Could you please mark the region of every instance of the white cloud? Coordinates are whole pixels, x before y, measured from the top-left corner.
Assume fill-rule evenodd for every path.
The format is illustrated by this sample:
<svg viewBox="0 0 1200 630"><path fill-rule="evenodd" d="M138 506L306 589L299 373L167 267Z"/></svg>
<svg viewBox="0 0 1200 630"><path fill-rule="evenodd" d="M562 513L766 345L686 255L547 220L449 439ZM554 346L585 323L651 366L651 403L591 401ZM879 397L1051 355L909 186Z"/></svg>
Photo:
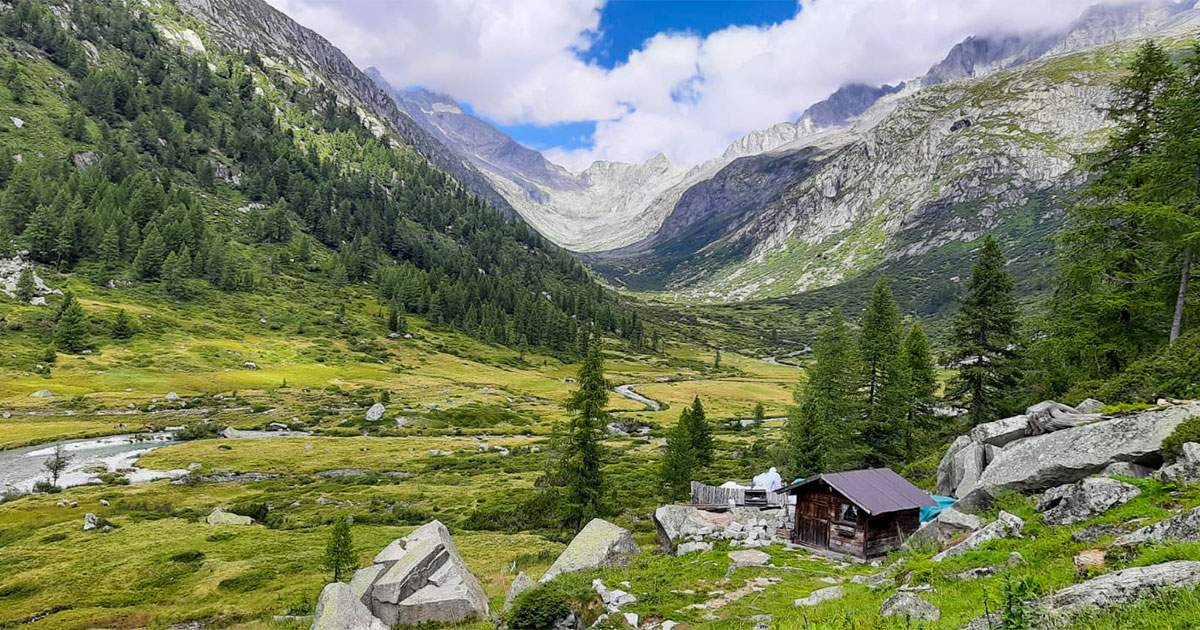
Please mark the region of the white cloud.
<svg viewBox="0 0 1200 630"><path fill-rule="evenodd" d="M661 152L678 164L693 164L720 154L728 143L748 132L790 119L846 82L885 83L919 76L965 36L1055 30L1065 26L1096 0L807 0L794 18L770 27L731 27L702 38L686 33L659 34L649 39L622 64L611 70L581 61L578 55L597 41L602 0L268 0L300 22L324 35L362 66L376 65L394 86L423 86L471 104L478 112L502 124L525 123L539 125L583 121L598 122L590 150L547 150L549 157L577 171L595 159L639 162Z"/></svg>

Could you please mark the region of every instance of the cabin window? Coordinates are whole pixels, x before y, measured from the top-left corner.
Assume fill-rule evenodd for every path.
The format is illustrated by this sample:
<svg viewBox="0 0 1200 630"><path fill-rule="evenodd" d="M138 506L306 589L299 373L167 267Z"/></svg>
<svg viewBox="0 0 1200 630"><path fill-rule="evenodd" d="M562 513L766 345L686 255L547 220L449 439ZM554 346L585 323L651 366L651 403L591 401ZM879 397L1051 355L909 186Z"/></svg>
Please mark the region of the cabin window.
<svg viewBox="0 0 1200 630"><path fill-rule="evenodd" d="M858 509L855 505L848 503L841 503L838 507L835 516L836 521L844 523L856 524L859 516Z"/></svg>

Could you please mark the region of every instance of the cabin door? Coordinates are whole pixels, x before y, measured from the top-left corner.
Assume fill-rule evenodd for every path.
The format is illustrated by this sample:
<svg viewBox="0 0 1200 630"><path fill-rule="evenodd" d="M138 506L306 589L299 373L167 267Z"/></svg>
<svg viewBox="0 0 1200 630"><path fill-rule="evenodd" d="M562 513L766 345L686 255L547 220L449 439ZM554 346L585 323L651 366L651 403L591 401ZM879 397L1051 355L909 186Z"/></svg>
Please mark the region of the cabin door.
<svg viewBox="0 0 1200 630"><path fill-rule="evenodd" d="M834 503L833 497L825 494L810 494L801 496L798 502L797 527L797 535L800 543L812 547L824 549L828 548L830 521L833 517Z"/></svg>

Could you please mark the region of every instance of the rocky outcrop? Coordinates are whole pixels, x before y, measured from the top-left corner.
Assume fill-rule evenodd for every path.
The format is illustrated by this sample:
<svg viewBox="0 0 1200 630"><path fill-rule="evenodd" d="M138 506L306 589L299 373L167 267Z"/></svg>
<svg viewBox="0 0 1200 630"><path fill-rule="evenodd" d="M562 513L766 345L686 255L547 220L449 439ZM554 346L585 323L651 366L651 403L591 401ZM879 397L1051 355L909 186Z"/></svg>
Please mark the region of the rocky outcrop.
<svg viewBox="0 0 1200 630"><path fill-rule="evenodd" d="M996 446L974 439L1002 434L991 428L979 431L980 427L967 436L959 436L938 466L938 490L962 498L985 486L990 491L1016 490L1022 492L1037 492L1072 483L1107 470L1116 464L1158 467L1161 462L1162 443L1181 422L1200 414L1200 406L1180 405L1154 409L1116 418L1095 420L1096 416L1080 414L1072 408L1050 402L1032 406L1027 416L1029 433L1052 431L1041 435L1031 435ZM1000 422L1010 425L1018 424L1012 418Z"/></svg>
<svg viewBox="0 0 1200 630"><path fill-rule="evenodd" d="M458 553L448 531L443 524L435 520L418 528L408 535L392 542L375 557L373 565L357 571L348 588L353 594L361 598L371 613L388 627L399 625L411 626L431 622L451 624L478 618L486 618L488 614L488 599L479 583Z"/></svg>
<svg viewBox="0 0 1200 630"><path fill-rule="evenodd" d="M844 590L842 586L833 586L814 591L807 596L800 598L794 600L794 607L809 607L816 606L827 601L841 598L844 594Z"/></svg>
<svg viewBox="0 0 1200 630"><path fill-rule="evenodd" d="M939 547L944 546L956 538L976 531L985 525L985 521L977 515L964 513L953 507L948 507L940 512L932 519L926 523L906 541L909 547L919 547L923 545L935 545Z"/></svg>
<svg viewBox="0 0 1200 630"><path fill-rule="evenodd" d="M1106 477L1098 477L1084 479L1076 483L1056 487L1048 490L1038 502L1037 509L1043 512L1044 522L1051 525L1064 526L1088 520L1132 499L1141 493L1140 489L1130 484Z"/></svg>
<svg viewBox="0 0 1200 630"><path fill-rule="evenodd" d="M1170 589L1189 589L1200 585L1200 561L1179 560L1155 565L1129 568L1104 575L1070 586L1045 597L1034 600L1031 605L1050 618L1068 618L1085 610L1135 603L1144 597L1151 596ZM958 630L987 630L998 626L998 614L992 613L975 619Z"/></svg>
<svg viewBox="0 0 1200 630"><path fill-rule="evenodd" d="M310 630L390 630L386 624L374 616L361 600L359 596L352 592L351 586L340 582L327 584L319 596Z"/></svg>
<svg viewBox="0 0 1200 630"><path fill-rule="evenodd" d="M1174 463L1159 470L1153 476L1159 480L1168 483L1173 483L1179 485L1187 485L1200 482L1200 444L1189 442L1182 445L1181 454Z"/></svg>
<svg viewBox="0 0 1200 630"><path fill-rule="evenodd" d="M560 574L627 564L629 559L640 551L629 530L620 527L602 519L597 518L589 522L577 535L541 578L539 582L547 582Z"/></svg>
<svg viewBox="0 0 1200 630"><path fill-rule="evenodd" d="M1149 543L1155 543L1167 541L1195 541L1200 540L1200 506L1185 512L1146 526L1118 538L1115 543L1118 547L1129 547Z"/></svg>
<svg viewBox="0 0 1200 630"><path fill-rule="evenodd" d="M689 551L681 551L683 545L708 541L729 540L736 546L755 547L786 542L781 535L789 526L786 511L778 508L766 509L739 507L719 512L704 510L688 505L665 505L657 509L653 516L660 543L665 552L681 554L701 548L694 546L685 547Z"/></svg>
<svg viewBox="0 0 1200 630"><path fill-rule="evenodd" d="M1020 536L1021 532L1024 527L1024 520L1006 511L1001 511L997 519L975 532L959 543L939 553L930 559L935 562L940 562L948 557L960 555L969 551L977 549L987 542L1001 538Z"/></svg>
<svg viewBox="0 0 1200 630"><path fill-rule="evenodd" d="M908 619L917 619L931 621L938 621L942 614L937 607L914 594L910 592L898 592L883 602L879 613L881 617L887 617L896 616Z"/></svg>

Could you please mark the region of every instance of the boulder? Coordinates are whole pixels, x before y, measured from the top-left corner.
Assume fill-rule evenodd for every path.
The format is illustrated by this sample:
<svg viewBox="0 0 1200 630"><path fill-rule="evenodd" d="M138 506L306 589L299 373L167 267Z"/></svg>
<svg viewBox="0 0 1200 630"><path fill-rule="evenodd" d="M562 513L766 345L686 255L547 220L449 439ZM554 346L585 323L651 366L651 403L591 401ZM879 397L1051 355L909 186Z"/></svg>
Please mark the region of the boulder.
<svg viewBox="0 0 1200 630"><path fill-rule="evenodd" d="M728 556L732 559L734 567L749 567L764 566L769 563L771 558L766 552L750 549L729 552Z"/></svg>
<svg viewBox="0 0 1200 630"><path fill-rule="evenodd" d="M1108 476L1122 477L1138 479L1145 479L1151 477L1155 471L1150 467L1128 462L1116 462L1105 467L1101 474Z"/></svg>
<svg viewBox="0 0 1200 630"><path fill-rule="evenodd" d="M985 521L979 516L962 512L954 507L947 507L913 534L907 542L909 546L934 545L941 547L961 535L971 533L983 527Z"/></svg>
<svg viewBox="0 0 1200 630"><path fill-rule="evenodd" d="M1200 506L1136 530L1124 536L1119 537L1114 544L1121 547L1129 547L1149 543L1156 543L1170 540L1193 541L1200 540Z"/></svg>
<svg viewBox="0 0 1200 630"><path fill-rule="evenodd" d="M537 584L523 571L521 571L511 585L504 601L502 610L507 613L512 607L517 597L522 593L530 588L534 587Z"/></svg>
<svg viewBox="0 0 1200 630"><path fill-rule="evenodd" d="M960 555L964 553L978 548L989 541L1001 538L1019 536L1024 526L1024 520L1006 511L1001 511L997 519L975 532L959 543L930 558L935 562L940 562L948 557Z"/></svg>
<svg viewBox="0 0 1200 630"><path fill-rule="evenodd" d="M244 526L253 525L255 521L251 517L228 512L219 507L215 507L206 519L207 524L214 526L230 525L233 526Z"/></svg>
<svg viewBox="0 0 1200 630"><path fill-rule="evenodd" d="M1127 532L1116 524L1108 523L1098 523L1073 532L1071 536L1072 541L1078 543L1094 543L1099 539L1106 536L1117 537Z"/></svg>
<svg viewBox="0 0 1200 630"><path fill-rule="evenodd" d="M388 626L403 625L417 625L429 622L450 624L488 616L488 599L480 585L458 553L448 531L442 523L435 520L418 528L408 535L389 544L374 558L374 564L383 566L364 576L356 587L364 591L363 599L371 612ZM369 580L369 586L362 587Z"/></svg>
<svg viewBox="0 0 1200 630"><path fill-rule="evenodd" d="M828 601L841 598L844 594L844 590L842 586L833 586L814 591L805 597L794 600L794 607L812 607Z"/></svg>
<svg viewBox="0 0 1200 630"><path fill-rule="evenodd" d="M880 609L880 616L885 617L896 616L908 619L918 619L930 621L939 621L941 614L937 607L914 594L910 592L899 592L884 601Z"/></svg>
<svg viewBox="0 0 1200 630"><path fill-rule="evenodd" d="M1037 504L1037 509L1043 512L1044 522L1051 525L1063 526L1085 521L1097 516L1138 496L1142 492L1135 486L1115 479L1104 477L1090 477L1075 483L1056 487L1048 490Z"/></svg>
<svg viewBox="0 0 1200 630"><path fill-rule="evenodd" d="M230 439L237 439L245 437L242 432L230 426L228 426L219 433L223 438Z"/></svg>
<svg viewBox="0 0 1200 630"><path fill-rule="evenodd" d="M165 397L166 401L172 402L176 402L182 399L177 392L172 391L167 393Z"/></svg>
<svg viewBox="0 0 1200 630"><path fill-rule="evenodd" d="M1154 465L1161 461L1162 442L1184 421L1200 414L1200 407L1174 406L1056 431L1049 434L1026 438L997 451L980 476L979 484L1023 492L1036 492L1082 479L1101 472L1111 464L1121 462ZM958 487L959 497L973 489L963 484Z"/></svg>
<svg viewBox="0 0 1200 630"><path fill-rule="evenodd" d="M690 542L682 543L676 546L675 553L676 556L683 556L695 552L699 552L704 553L712 551L714 543L701 541L696 541L694 542Z"/></svg>
<svg viewBox="0 0 1200 630"><path fill-rule="evenodd" d="M374 403L367 411L364 418L365 422L376 422L381 420L386 412L386 407L380 403Z"/></svg>
<svg viewBox="0 0 1200 630"><path fill-rule="evenodd" d="M349 585L339 582L327 584L319 596L310 630L390 630L383 621L375 617L363 602L353 594Z"/></svg>
<svg viewBox="0 0 1200 630"><path fill-rule="evenodd" d="M995 421L978 425L971 430L968 435L974 441L980 443L998 447L1002 447L1028 435L1029 425L1027 417L1023 414Z"/></svg>
<svg viewBox="0 0 1200 630"><path fill-rule="evenodd" d="M539 582L548 582L559 574L627 564L630 558L640 551L629 530L620 527L602 519L597 518L589 522L577 535L541 578Z"/></svg>
<svg viewBox="0 0 1200 630"><path fill-rule="evenodd" d="M99 528L101 521L94 513L85 513L83 528L83 531L89 531Z"/></svg>
<svg viewBox="0 0 1200 630"><path fill-rule="evenodd" d="M1099 414L1106 405L1100 401L1092 398L1088 398L1075 407L1075 409L1078 413L1085 414Z"/></svg>
<svg viewBox="0 0 1200 630"><path fill-rule="evenodd" d="M1200 585L1200 561L1179 560L1154 565L1129 568L1100 576L1065 588L1050 595L1034 600L1032 606L1053 617L1069 617L1084 610L1136 603L1144 597L1152 596L1171 589L1190 589ZM959 630L987 630L998 626L999 618L997 612L973 620Z"/></svg>
<svg viewBox="0 0 1200 630"><path fill-rule="evenodd" d="M42 389L36 391L30 395L30 397L39 398L53 398L54 396L50 390L46 389Z"/></svg>
<svg viewBox="0 0 1200 630"><path fill-rule="evenodd" d="M1173 464L1164 467L1151 475L1160 481L1180 485L1189 485L1200 481L1200 444L1189 442L1182 445L1182 454Z"/></svg>

